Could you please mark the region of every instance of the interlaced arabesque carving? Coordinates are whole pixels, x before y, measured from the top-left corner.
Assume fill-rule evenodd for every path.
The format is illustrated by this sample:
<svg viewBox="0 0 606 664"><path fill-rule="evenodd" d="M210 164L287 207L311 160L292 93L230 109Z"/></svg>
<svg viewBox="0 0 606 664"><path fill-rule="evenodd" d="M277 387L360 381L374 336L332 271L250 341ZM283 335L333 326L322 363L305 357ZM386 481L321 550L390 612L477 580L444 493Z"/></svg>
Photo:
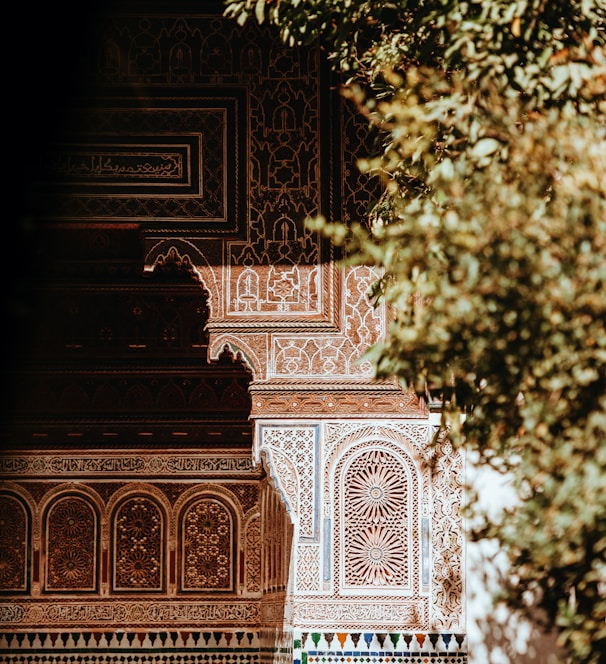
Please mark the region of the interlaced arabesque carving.
<svg viewBox="0 0 606 664"><path fill-rule="evenodd" d="M246 586L250 593L259 593L262 589L261 568L261 553L262 549L261 526L260 518L257 516L249 521L246 530L246 535L245 548L247 562L246 567Z"/></svg>
<svg viewBox="0 0 606 664"><path fill-rule="evenodd" d="M463 581L464 575L463 556L464 534L461 511L463 496L463 465L460 452L455 449L444 435L435 449L434 461L435 465L432 477L433 493L432 531L433 556L434 592L432 607L432 628L448 630L464 629L463 596Z"/></svg>
<svg viewBox="0 0 606 664"><path fill-rule="evenodd" d="M46 589L56 591L75 590L86 591L95 590L97 586L96 568L97 564L96 554L98 534L96 513L92 506L82 498L74 496L61 498L50 509L47 517L46 532L47 552Z"/></svg>
<svg viewBox="0 0 606 664"><path fill-rule="evenodd" d="M360 354L378 340L385 332L382 308L376 309L369 305L367 293L370 286L377 276L372 270L364 267L348 270L345 275L345 334L313 337L286 335L275 338L275 376L333 377L342 376L368 376L373 373L369 362L359 363Z"/></svg>
<svg viewBox="0 0 606 664"><path fill-rule="evenodd" d="M136 497L125 502L120 508L116 516L115 549L116 562L115 569L114 590L162 590L164 561L163 540L163 516L157 505L150 500L142 497Z"/></svg>
<svg viewBox="0 0 606 664"><path fill-rule="evenodd" d="M227 485L226 483L225 487L228 488L237 496L244 511L248 512L257 506L259 495L259 489L258 485L252 484Z"/></svg>
<svg viewBox="0 0 606 664"><path fill-rule="evenodd" d="M167 126L176 137L201 136L201 159L200 178L192 171L190 186L200 189L158 196L156 181L129 183L129 195L118 194L104 181L89 183L95 195L80 195L64 204L81 207L66 212L76 218L110 219L118 224L144 219L169 238L153 244L145 260L148 267L172 248L174 223L180 223L177 243L191 232L225 233L217 224L227 222L224 205L234 198L238 214L246 217L234 239L223 243L226 266L218 265L196 238L183 257L194 264L213 297L213 324L253 326L250 333L220 339L246 352L260 372L257 378L370 378L371 365L357 362L361 354L385 333L382 308L371 307L365 294L374 274L369 268L350 269L343 284L330 263L331 248L303 224L306 217L321 213L330 218L362 219L369 200L376 199L379 183L355 172L361 144L368 142L366 122L339 101L321 75L321 55L318 49L285 47L270 29L250 22L244 27L222 17L153 15L147 16L125 15L104 24L102 41L90 61L99 64L90 74L100 90L98 105L87 113L81 132L109 137L148 136L160 155ZM269 345L267 338L253 336L254 326L280 320L299 327L309 321L329 331L330 336L305 333L296 335L273 333ZM342 143L325 128L342 113L345 139ZM235 176L244 163L246 185L238 180L236 191L228 191L233 160ZM152 92L127 107L132 87ZM344 328L337 320L342 288L346 293ZM139 403L150 403L149 386L137 386ZM242 119L248 120L247 142L236 133ZM101 391L107 404L120 405L115 392ZM176 404L184 389L179 384L169 387ZM118 106L112 99L117 90L125 92ZM225 103L227 119L215 106ZM166 326L166 336L172 338L171 325Z"/></svg>
<svg viewBox="0 0 606 664"><path fill-rule="evenodd" d="M383 337L386 331L384 311L380 308L369 307L368 294L370 287L379 275L375 269L364 266L347 272L345 280L345 304L346 308L345 327L346 336L350 341L353 353L351 357L352 361L348 368L351 373L369 374L372 370L370 363L357 363L360 349L366 349Z"/></svg>
<svg viewBox="0 0 606 664"><path fill-rule="evenodd" d="M359 355L386 333L384 309L373 309L366 294L377 273L365 266L336 271L329 245L305 227L304 218L321 212L332 220L363 221L379 187L353 166L368 138L364 122L335 102L321 78L319 50L285 48L265 26L239 26L221 17L157 15L144 17L127 14L104 24L104 39L93 77L98 97L78 130L86 135L82 172L71 173L80 196L61 196L55 213L65 221L119 228L141 233L147 271L170 255L191 268L210 293L209 339L200 326L201 310L178 311L169 301L156 308L117 291L87 330L103 357L112 357L119 346L125 354L165 351L166 364L210 347L216 356L225 343L242 353L254 368L260 396L256 417L280 418L279 426L263 426L258 450L280 496L266 480L257 502L252 489L236 488L238 468L213 468L207 459L160 455L154 460L117 452L108 466L84 453L50 460L47 469L57 484L75 468L86 480L110 474L121 489L66 486L8 506L33 534L33 546L22 549L19 578L31 579L33 597L13 596L3 609L8 624L63 627L90 625L99 633L108 625L183 626L285 624L285 607L295 624L368 634L372 628L451 629L462 616L462 549L460 516L461 458L444 442L435 449L435 478L425 465L430 428L423 410L410 395L364 392L372 373L370 363L358 364ZM90 371L85 387L58 375L54 392L64 411L144 414L192 411L248 409L248 380L216 388L201 378L167 376L156 370L110 377ZM101 156L110 155L118 169L136 156L125 147L124 137L131 137L143 156L117 190ZM156 472L177 473L181 486L163 491L161 485L127 487L132 477L149 480ZM71 332L86 328L87 289L72 300ZM113 302L121 305L119 318L130 322L124 336L117 341L112 321ZM378 411L384 417L406 413L419 422L370 424ZM163 168L144 178L143 167L161 163ZM277 391L289 383L302 392L299 396ZM293 581L294 601L286 607L288 580ZM99 152L90 149L91 139L100 132ZM202 488L196 484L205 472L213 476ZM292 426L291 415L313 423ZM322 421L352 416L366 421ZM16 591L20 581L9 581L5 591ZM77 548L69 529L80 528ZM20 460L35 477L32 461ZM222 471L233 473L225 482L218 480ZM344 127L344 141L331 129Z"/></svg>
<svg viewBox="0 0 606 664"><path fill-rule="evenodd" d="M320 591L320 576L318 572L321 568L321 558L320 547L307 544L298 544L296 551L297 560L295 585L297 589L304 589L307 593L312 593Z"/></svg>
<svg viewBox="0 0 606 664"><path fill-rule="evenodd" d="M320 425L302 425L290 427L267 426L262 428L258 453L266 453L280 493L287 499L296 480L309 496L309 514L316 514L322 504L322 528L317 527L318 539L304 538L302 530L297 529L294 616L299 625L346 626L350 629L372 626L405 624L411 629L452 629L463 624L461 573L463 551L461 518L459 510L462 493L462 462L460 456L445 442L435 448L430 445L436 427L424 418L417 421L389 422L328 421ZM319 470L314 474L311 462L315 448L320 460ZM302 449L308 450L305 459L296 461ZM291 510L296 525L301 511ZM277 457L289 461L273 463ZM318 443L310 447L314 435Z"/></svg>
<svg viewBox="0 0 606 664"><path fill-rule="evenodd" d="M324 456L327 460L334 455L344 440L355 442L377 437L405 447L410 453L423 459L428 456L428 445L435 430L433 426L424 418L417 421L413 420L392 423L384 422L360 422L343 420L338 422L327 422L325 426L326 433L324 447Z"/></svg>
<svg viewBox="0 0 606 664"><path fill-rule="evenodd" d="M460 510L463 498L463 465L460 453L452 447L445 436L434 449L428 445L436 432L436 426L426 421L417 422L363 424L352 422L326 423L325 458L335 453L346 439L350 445L369 438L388 440L405 447L410 455L418 459L419 466L429 482L429 494L421 500L422 517L431 517L431 577L432 599L430 606L431 613L429 619L433 629L462 629L464 624L463 597L463 525ZM330 483L326 477L326 491L329 496ZM432 469L431 476L427 475L430 465Z"/></svg>
<svg viewBox="0 0 606 664"><path fill-rule="evenodd" d="M294 515L298 522L299 528L299 537L306 539L316 539L317 506L314 502L313 490L316 473L317 453L316 449L317 431L315 427L266 427L263 432L263 449L270 450L275 459L271 466L275 468L279 478L279 490L283 492L289 509Z"/></svg>
<svg viewBox="0 0 606 664"><path fill-rule="evenodd" d="M343 207L343 221L349 224L354 222L367 223L368 217L369 204L379 198L382 188L379 179L362 172L356 165L356 160L373 154L372 137L368 131L368 125L363 122L353 106L345 103L341 108L343 128L342 160L344 165L342 181L344 202Z"/></svg>

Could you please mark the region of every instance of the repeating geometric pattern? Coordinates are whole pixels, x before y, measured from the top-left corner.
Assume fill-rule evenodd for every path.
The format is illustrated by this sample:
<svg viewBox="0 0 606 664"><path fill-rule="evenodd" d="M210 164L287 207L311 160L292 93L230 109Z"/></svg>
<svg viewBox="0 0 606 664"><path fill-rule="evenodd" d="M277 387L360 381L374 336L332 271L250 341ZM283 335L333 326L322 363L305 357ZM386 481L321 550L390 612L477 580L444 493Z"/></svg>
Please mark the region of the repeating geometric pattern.
<svg viewBox="0 0 606 664"><path fill-rule="evenodd" d="M386 331L385 322L385 312L379 307L369 306L368 292L371 285L378 278L379 274L375 268L360 266L355 269L348 270L345 275L345 295L344 300L346 311L344 326L345 335L351 347L349 351L348 373L366 375L372 373L372 368L369 362L358 363L360 353L385 336Z"/></svg>
<svg viewBox="0 0 606 664"><path fill-rule="evenodd" d="M350 421L333 422L325 424L324 458L328 460L335 456L346 440L352 446L373 438L405 446L409 454L418 459L424 469L432 468L431 478L422 479L425 487L420 502L421 518L430 523L427 542L431 547L431 561L427 550L421 552L422 569L427 569L427 580L431 582L432 600L429 604L431 614L426 617L433 629L451 630L463 628L465 621L463 602L463 552L464 532L460 508L463 500L463 463L460 453L454 449L445 436L434 448L429 445L437 428L425 418L417 422L387 423L358 423ZM324 478L324 490L326 497L331 496L331 478L327 473ZM327 513L331 513L333 503L329 502L324 508Z"/></svg>
<svg viewBox="0 0 606 664"><path fill-rule="evenodd" d="M139 630L126 633L38 631L27 635L8 632L0 636L0 655L6 664L66 664L83 658L103 664L193 664L197 662L215 662L219 664L249 664L273 662L344 664L348 662L379 664L394 662L398 664L467 664L465 637L461 633L393 632L307 632L291 635L269 645L264 634L243 630L231 632L222 630L204 631L155 631ZM20 645L20 652L9 650L15 645Z"/></svg>
<svg viewBox="0 0 606 664"><path fill-rule="evenodd" d="M403 463L392 452L376 447L358 454L343 468L340 480L343 504L341 514L341 534L343 565L343 588L406 588L410 586L409 551L411 508L409 491L410 479Z"/></svg>
<svg viewBox="0 0 606 664"><path fill-rule="evenodd" d="M55 501L49 510L46 521L47 564L46 568L45 589L49 591L61 592L77 590L82 591L95 591L97 587L97 559L98 525L96 511L86 499L75 496L68 496Z"/></svg>
<svg viewBox="0 0 606 664"><path fill-rule="evenodd" d="M342 104L341 109L341 116L343 141L341 145L343 169L342 185L343 189L343 221L349 224L356 222L366 224L368 219L368 210L371 203L380 197L382 190L379 179L360 172L355 164L360 155L372 155L376 147L372 143L373 139L368 129L366 122L362 121L352 104Z"/></svg>
<svg viewBox="0 0 606 664"><path fill-rule="evenodd" d="M229 455L222 459L203 454L204 467L217 473L235 471L238 481L228 480L202 486L189 482L143 483L96 481L79 484L78 488L89 496L73 494L73 483L53 485L43 481L28 483L29 497L24 500L5 491L0 496L0 532L7 535L0 544L0 577L6 585L0 590L13 596L0 605L0 624L72 624L82 622L101 625L104 621L116 620L122 623L155 621L154 612L160 610L159 593L174 594L175 590L232 593L236 591L235 546L241 551L239 593L240 597L253 597L263 589L263 557L268 549L281 550L280 559L286 555L290 533L284 507L276 496L266 517L271 521L272 545L265 548L258 509L263 476L248 464L240 468ZM247 621L259 611L256 604L222 607L191 605L181 607L173 616L165 615L165 620L228 620ZM156 594L156 604L120 602L119 595L152 593ZM287 559L274 568L273 587L285 587L289 566ZM48 604L41 601L41 592L63 594ZM238 516L224 504L220 493L235 501ZM119 478L123 468L119 463L115 469ZM103 465L107 475L111 475L111 466ZM108 591L114 596L100 601ZM31 589L32 596L18 597Z"/></svg>
<svg viewBox="0 0 606 664"><path fill-rule="evenodd" d="M435 633L423 631L414 632L365 630L361 631L313 631L300 633L295 640L294 661L298 664L302 662L321 664L383 664L387 662L402 664L467 664L467 651L464 633Z"/></svg>
<svg viewBox="0 0 606 664"><path fill-rule="evenodd" d="M29 520L23 504L15 497L4 493L0 498L0 592L22 592L27 590L28 586L27 570L29 535Z"/></svg>
<svg viewBox="0 0 606 664"><path fill-rule="evenodd" d="M261 395L255 417L281 418L279 427L265 427L260 451L269 452L265 467L270 476L260 492L226 487L251 467L228 460L223 467L200 455L138 454L45 456L46 470L22 455L17 460L41 483L31 491L45 497L44 480L52 482L76 469L85 480L114 473L112 480L98 487L98 501L58 491L42 515L43 531L36 539L36 502L21 512L11 503L19 545L0 546L0 555L14 556L5 570L24 570L49 594L20 601L18 594L0 608L1 621L17 631L13 642L25 647L9 664L59 664L83 651L101 664L211 661L238 664L280 660L275 642L246 643L245 630L269 625L279 632L289 618L304 624L337 626L344 631L306 634L297 664L331 664L384 662L462 664L467 660L457 634L462 617L461 458L446 443L436 449L436 476L430 480L422 465L427 449L427 413L406 394L381 405L381 397L363 392L373 371L358 356L385 333L385 310L371 307L366 291L377 275L365 266L335 276L327 246L303 226L304 217L319 211L351 221L363 220L377 187L352 167L368 137L364 124L345 108L334 109L319 82L319 52L283 48L266 28L240 28L221 17L163 15L125 16L104 26L104 41L96 57L96 87L121 92L123 103L93 110L81 131L119 135L154 136L165 130L202 137L199 167L185 196L149 194L157 183L128 182L131 196L94 193L108 185L95 175L75 184L93 195L60 198L57 213L68 218L112 222L135 228L142 221L157 227L145 237L148 269L168 246L153 247L159 232L169 237L174 220L193 222L220 241L187 244L180 263L191 265L190 248L197 273L210 278L213 335L235 331L227 341L250 351L258 384L269 378L297 386L313 379L299 400L287 389L273 399ZM217 386L196 376L109 376L91 373L89 383L78 386L59 375L53 390L38 392L42 401L52 392L64 412L153 413L215 412L249 408L248 379ZM116 296L100 314L81 292L70 320L110 358L118 346L125 353L140 353L153 342L170 359L216 343L201 331L201 310L191 292L181 311L165 300ZM163 474L165 502L139 492L105 509L113 492L123 489L130 479L152 478L155 470ZM229 136L223 112L207 107L209 89L227 113L246 111L247 134ZM415 535L422 519L431 520L431 602L419 579L430 554ZM419 422L380 426L346 420L348 416L373 418L375 404L384 417L407 410ZM332 136L321 135L321 119L340 114L345 138L337 158ZM112 303L120 304L131 327L117 340ZM294 569L296 603L291 614L284 616L290 569ZM327 425L291 423L287 415L337 419ZM156 90L137 110L127 90ZM372 631L377 625L418 630L393 636ZM34 513L34 546L27 548L27 516ZM341 380L345 388L333 401L329 382ZM87 632L43 632L50 628L79 630L85 624ZM290 561L292 532L296 533L294 567ZM163 108L172 90L176 108ZM17 591L30 581L21 578L9 591ZM106 626L129 626L126 636ZM290 643L280 656L291 662ZM197 495L195 482L210 480ZM227 231L235 233L229 243L219 236ZM444 630L442 635L423 632L428 628ZM223 624L239 627L221 633Z"/></svg>
<svg viewBox="0 0 606 664"><path fill-rule="evenodd" d="M119 653L100 653L95 650L91 651L89 661L93 661L97 664L198 664L202 663L215 664L251 664L261 659L249 654L243 655L231 653L218 653L214 651L200 653L188 651L181 653L168 652L163 654L161 650L155 649L153 653ZM3 661L3 664L74 664L74 661L80 661L81 653L74 655L69 650L65 653L48 655L44 654L23 654L9 653Z"/></svg>
<svg viewBox="0 0 606 664"><path fill-rule="evenodd" d="M234 536L234 524L232 515L225 505L216 499L206 498L197 501L187 508L183 518L182 533L182 589L186 591L202 591L233 590L234 584L233 558Z"/></svg>
<svg viewBox="0 0 606 664"><path fill-rule="evenodd" d="M307 544L299 544L297 547L297 559L295 585L295 589L309 593L314 593L321 591L320 582L320 576L318 573L321 567L320 547Z"/></svg>
<svg viewBox="0 0 606 664"><path fill-rule="evenodd" d="M163 586L164 552L165 533L163 516L158 506L146 497L136 497L125 501L118 510L115 517L115 554L113 591L140 590L161 591Z"/></svg>
<svg viewBox="0 0 606 664"><path fill-rule="evenodd" d="M262 587L261 570L261 553L263 545L261 534L261 525L259 517L254 517L248 524L246 531L246 587L249 592L254 593L260 592Z"/></svg>

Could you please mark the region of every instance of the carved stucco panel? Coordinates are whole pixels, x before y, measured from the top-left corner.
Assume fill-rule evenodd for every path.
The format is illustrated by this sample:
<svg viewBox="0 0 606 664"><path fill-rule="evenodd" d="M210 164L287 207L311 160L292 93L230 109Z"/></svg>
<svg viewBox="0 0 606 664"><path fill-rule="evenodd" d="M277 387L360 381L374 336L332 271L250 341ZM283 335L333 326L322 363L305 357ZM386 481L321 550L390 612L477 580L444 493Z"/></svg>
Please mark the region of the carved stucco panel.
<svg viewBox="0 0 606 664"><path fill-rule="evenodd" d="M321 592L320 580L318 571L321 565L320 547L316 544L299 544L296 548L295 592L298 594L313 594Z"/></svg>
<svg viewBox="0 0 606 664"><path fill-rule="evenodd" d="M318 427L314 425L308 426L296 426L260 425L253 452L259 462L262 454L269 468L270 475L278 492L282 496L293 521L298 527L297 535L300 541L318 541L318 503L317 499Z"/></svg>
<svg viewBox="0 0 606 664"><path fill-rule="evenodd" d="M245 550L245 580L246 590L251 593L258 593L262 590L261 567L261 552L262 548L261 527L261 519L259 514L256 514L247 521L245 528L245 538L244 542Z"/></svg>
<svg viewBox="0 0 606 664"><path fill-rule="evenodd" d="M354 347L361 353L371 345L383 338L386 332L386 311L384 306L373 307L369 299L368 294L371 285L381 275L377 269L366 266L359 266L345 270L344 277L344 318L345 322L344 333Z"/></svg>
<svg viewBox="0 0 606 664"><path fill-rule="evenodd" d="M412 629L461 629L463 624L463 526L459 508L462 500L463 472L461 455L444 439L434 447L431 443L437 424L429 417L425 419L386 423L346 420L294 426L259 424L256 453L258 458L263 454L280 492L290 505L296 534L294 553L294 613L297 624L312 623L311 614L322 624L345 624L362 627L398 619ZM405 537L408 563L405 573L387 565L380 569L360 566L363 543L353 552L347 523L353 527L362 493L367 497L364 507L374 529L367 539L368 551L381 549L387 562L393 559L381 542L393 545L398 538ZM372 593L376 598L375 609L364 609L359 601L374 583ZM397 501L404 502L400 522L394 512ZM319 455L320 466L314 472L315 454ZM311 532L319 536L314 540L303 537ZM387 528L382 541L377 529ZM292 497L293 488L300 492L300 499ZM357 469L363 474L354 478L350 473ZM378 499L371 491L381 491ZM317 517L318 528L311 527ZM283 462L274 466L273 459ZM321 504L321 515L315 513ZM348 536L342 540L341 530Z"/></svg>
<svg viewBox="0 0 606 664"><path fill-rule="evenodd" d="M464 534L461 510L463 498L464 476L463 459L460 451L455 449L445 436L442 436L435 448L432 482L433 495L432 530L433 560L432 601L432 628L446 630L463 630L465 625L464 604Z"/></svg>

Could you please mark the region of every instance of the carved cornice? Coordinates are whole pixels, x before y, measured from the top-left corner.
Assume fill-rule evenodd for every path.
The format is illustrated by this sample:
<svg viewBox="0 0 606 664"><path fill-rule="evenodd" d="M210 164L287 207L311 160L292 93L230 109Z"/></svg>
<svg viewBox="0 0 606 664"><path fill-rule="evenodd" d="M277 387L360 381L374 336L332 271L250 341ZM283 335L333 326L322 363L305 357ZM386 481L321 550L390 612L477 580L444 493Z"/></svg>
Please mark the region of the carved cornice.
<svg viewBox="0 0 606 664"><path fill-rule="evenodd" d="M404 392L390 383L361 383L357 385L327 381L322 383L302 380L295 382L285 382L266 384L253 384L250 388L252 405L251 418L281 417L296 418L304 417L325 418L360 416L365 417L372 416L378 418L405 417L425 418L429 415L425 403L412 391Z"/></svg>

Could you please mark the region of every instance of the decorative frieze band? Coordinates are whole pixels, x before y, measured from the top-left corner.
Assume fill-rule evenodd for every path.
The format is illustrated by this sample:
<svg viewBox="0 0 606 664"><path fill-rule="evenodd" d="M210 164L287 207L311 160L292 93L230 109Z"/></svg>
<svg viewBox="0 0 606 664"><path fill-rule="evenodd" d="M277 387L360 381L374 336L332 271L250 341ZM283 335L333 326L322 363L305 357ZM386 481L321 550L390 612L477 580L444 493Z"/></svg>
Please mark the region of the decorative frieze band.
<svg viewBox="0 0 606 664"><path fill-rule="evenodd" d="M428 620L427 615L427 601L420 599L402 600L385 602L377 601L352 601L331 599L327 601L296 602L293 607L293 616L295 623L302 628L315 626L355 629L364 626L365 629L374 625L385 627L391 626L395 627L405 624L409 626L416 626L420 629L426 628Z"/></svg>
<svg viewBox="0 0 606 664"><path fill-rule="evenodd" d="M280 389L265 389L251 386L251 417L269 417L274 416L328 418L354 416L381 418L405 417L424 418L429 415L425 406L413 392L404 392L394 389L375 390L368 386L359 391L353 389L341 390L335 387L329 391L326 384L319 390L317 385L306 385L302 382Z"/></svg>
<svg viewBox="0 0 606 664"><path fill-rule="evenodd" d="M92 626L104 625L109 626L147 625L182 626L219 625L233 624L238 626L258 624L260 615L258 602L249 600L240 602L223 602L216 599L196 602L175 600L170 601L146 602L137 601L63 602L8 603L0 604L0 625L12 625L22 627L85 625Z"/></svg>
<svg viewBox="0 0 606 664"><path fill-rule="evenodd" d="M221 475L258 475L260 471L254 468L250 455L242 456L222 456L186 453L188 454L115 454L8 455L0 457L0 475L24 477L31 476L67 476L72 477L76 474L81 476L116 475L120 476L161 477L190 476L199 477Z"/></svg>
<svg viewBox="0 0 606 664"><path fill-rule="evenodd" d="M337 632L314 630L295 634L296 651L305 652L309 655L320 655L331 654L336 657L331 661L338 661L338 654L347 657L357 656L392 657L400 655L404 652L413 653L434 654L458 653L465 654L467 650L467 640L464 633L454 632L427 632L422 630L418 632L396 631L391 632L379 631L366 631L362 632L341 631Z"/></svg>

